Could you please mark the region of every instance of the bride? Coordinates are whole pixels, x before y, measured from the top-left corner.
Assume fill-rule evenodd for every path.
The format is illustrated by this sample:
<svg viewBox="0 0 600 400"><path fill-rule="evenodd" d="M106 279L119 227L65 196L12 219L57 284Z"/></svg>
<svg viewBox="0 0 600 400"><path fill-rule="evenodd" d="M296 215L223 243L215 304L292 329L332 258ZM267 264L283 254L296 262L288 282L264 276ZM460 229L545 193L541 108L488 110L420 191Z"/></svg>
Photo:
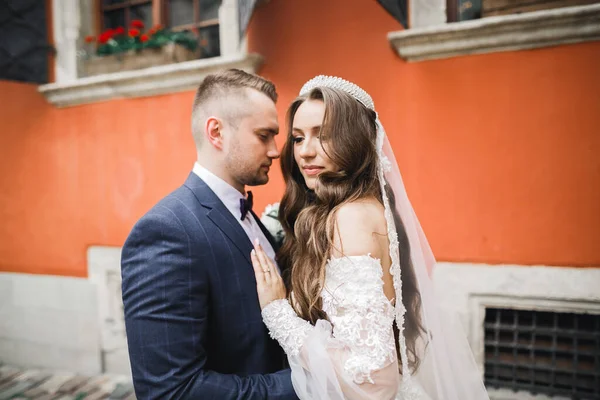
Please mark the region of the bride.
<svg viewBox="0 0 600 400"><path fill-rule="evenodd" d="M277 265L267 257L260 245L256 243L252 254L262 315L271 337L277 340L288 356L294 388L300 399L419 399L480 400L488 397L466 340L455 320L442 311L436 301L430 279L435 260L406 194L394 156L370 96L358 86L337 77L318 76L305 84L288 111L288 138L283 150L281 162L286 188L279 210L279 218L287 236L276 261L284 271L289 271L287 292Z"/></svg>

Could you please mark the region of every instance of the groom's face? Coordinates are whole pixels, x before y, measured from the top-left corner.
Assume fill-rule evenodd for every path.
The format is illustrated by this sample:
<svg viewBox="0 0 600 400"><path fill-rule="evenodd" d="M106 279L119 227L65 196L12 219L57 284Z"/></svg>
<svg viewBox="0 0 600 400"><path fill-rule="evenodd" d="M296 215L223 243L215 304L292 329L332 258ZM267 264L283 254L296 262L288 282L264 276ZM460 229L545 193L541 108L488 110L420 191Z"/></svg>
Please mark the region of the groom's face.
<svg viewBox="0 0 600 400"><path fill-rule="evenodd" d="M256 90L248 89L247 98L243 100L245 111L230 127L229 138L225 147L225 162L231 177L241 185L253 186L266 184L269 180L268 176L273 160L279 158L280 154L275 143L275 137L278 133L279 129L277 114L274 102L266 95Z"/></svg>

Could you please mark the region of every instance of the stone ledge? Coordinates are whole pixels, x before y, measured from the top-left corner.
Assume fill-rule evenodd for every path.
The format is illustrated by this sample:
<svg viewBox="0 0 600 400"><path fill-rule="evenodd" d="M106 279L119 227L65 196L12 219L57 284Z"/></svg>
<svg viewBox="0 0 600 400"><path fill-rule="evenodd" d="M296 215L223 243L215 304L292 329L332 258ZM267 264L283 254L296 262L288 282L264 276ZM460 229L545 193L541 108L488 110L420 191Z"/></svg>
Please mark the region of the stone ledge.
<svg viewBox="0 0 600 400"><path fill-rule="evenodd" d="M41 85L38 89L47 99L51 103L59 107L66 107L120 98L145 97L195 89L200 82L206 75L223 69L238 68L254 74L262 64L263 60L262 56L255 54L241 55L203 59L138 70L120 72L83 78L67 83L53 83Z"/></svg>
<svg viewBox="0 0 600 400"><path fill-rule="evenodd" d="M597 40L600 40L600 4L572 7L539 11L515 15L491 17L470 21L447 24L424 28L418 28L388 33L388 39L401 58L411 62L453 57L465 55L538 48Z"/></svg>

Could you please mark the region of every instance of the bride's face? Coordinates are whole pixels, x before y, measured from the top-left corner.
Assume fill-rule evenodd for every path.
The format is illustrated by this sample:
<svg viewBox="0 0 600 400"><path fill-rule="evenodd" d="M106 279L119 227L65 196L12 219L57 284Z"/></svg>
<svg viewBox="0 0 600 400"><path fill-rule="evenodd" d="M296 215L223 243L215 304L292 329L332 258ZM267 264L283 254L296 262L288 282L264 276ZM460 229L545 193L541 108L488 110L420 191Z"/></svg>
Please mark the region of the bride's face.
<svg viewBox="0 0 600 400"><path fill-rule="evenodd" d="M302 103L297 110L293 120L293 124L294 158L305 180L306 185L310 189L314 189L318 175L326 171L336 172L338 168L329 157L326 152L327 148L327 139L321 137L321 128L324 118L325 110L325 106L323 102L319 100L307 100Z"/></svg>

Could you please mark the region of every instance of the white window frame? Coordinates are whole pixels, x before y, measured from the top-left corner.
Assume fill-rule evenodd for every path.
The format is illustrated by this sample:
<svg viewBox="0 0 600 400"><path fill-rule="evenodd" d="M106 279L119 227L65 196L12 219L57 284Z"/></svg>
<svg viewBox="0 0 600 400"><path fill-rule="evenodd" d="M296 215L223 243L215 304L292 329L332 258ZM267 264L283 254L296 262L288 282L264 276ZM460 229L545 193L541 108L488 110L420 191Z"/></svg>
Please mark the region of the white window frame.
<svg viewBox="0 0 600 400"><path fill-rule="evenodd" d="M223 0L219 10L220 56L131 71L126 71L88 77L79 77L78 51L92 19L93 0L52 0L53 29L54 43L56 49L55 66L55 82L39 86L39 90L49 102L59 107L63 107L127 97L142 97L195 89L199 83L206 75L221 69L237 68L256 74L264 59L258 54L248 54L246 39L240 40L238 29L238 11L237 0Z"/></svg>
<svg viewBox="0 0 600 400"><path fill-rule="evenodd" d="M468 21L446 23L446 0L412 0L409 6L410 29L388 33L389 41L400 57L410 62L447 58L471 54L478 54L529 49L600 40L600 4L595 4L538 11L519 14L489 17Z"/></svg>

